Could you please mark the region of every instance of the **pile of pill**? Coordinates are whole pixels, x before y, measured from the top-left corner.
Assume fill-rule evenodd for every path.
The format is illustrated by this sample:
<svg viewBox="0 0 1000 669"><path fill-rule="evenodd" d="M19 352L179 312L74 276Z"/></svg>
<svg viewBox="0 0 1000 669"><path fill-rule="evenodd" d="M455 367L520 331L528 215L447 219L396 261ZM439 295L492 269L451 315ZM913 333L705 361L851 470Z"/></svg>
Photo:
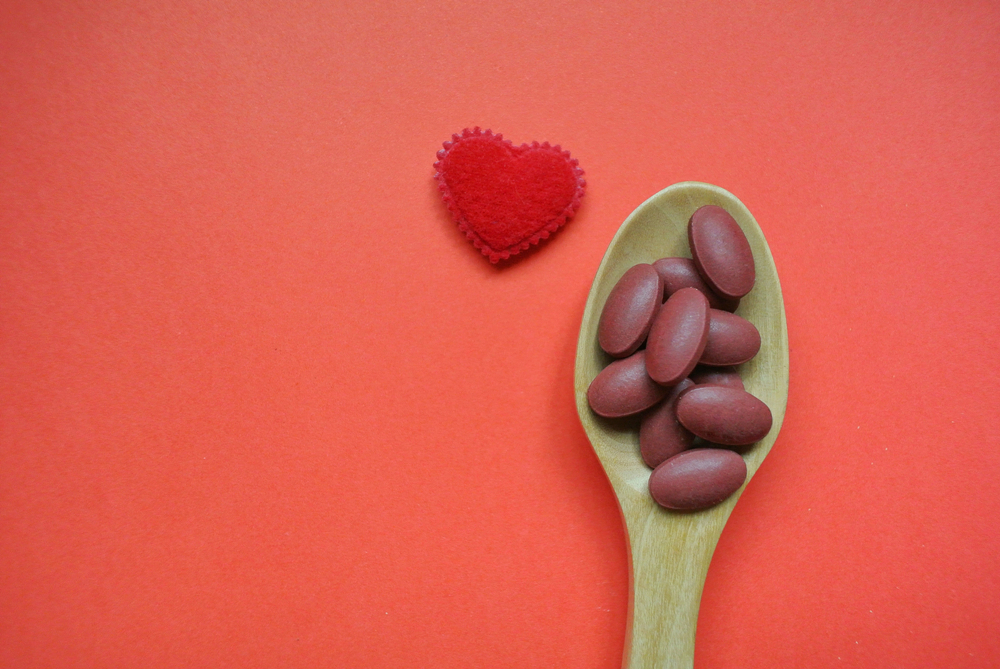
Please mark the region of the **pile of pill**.
<svg viewBox="0 0 1000 669"><path fill-rule="evenodd" d="M616 418L640 414L639 443L642 460L654 470L648 483L655 502L670 509L702 509L718 504L740 488L747 476L746 464L738 451L762 439L770 430L773 418L767 405L746 391L736 366L753 358L761 347L760 333L752 323L734 313L743 297L753 288L755 277L753 254L745 235L731 215L719 206L704 206L695 211L687 225L692 258L663 258L651 264L637 264L625 272L608 296L597 328L600 347L615 359L591 383L587 395L591 409L601 417Z"/></svg>

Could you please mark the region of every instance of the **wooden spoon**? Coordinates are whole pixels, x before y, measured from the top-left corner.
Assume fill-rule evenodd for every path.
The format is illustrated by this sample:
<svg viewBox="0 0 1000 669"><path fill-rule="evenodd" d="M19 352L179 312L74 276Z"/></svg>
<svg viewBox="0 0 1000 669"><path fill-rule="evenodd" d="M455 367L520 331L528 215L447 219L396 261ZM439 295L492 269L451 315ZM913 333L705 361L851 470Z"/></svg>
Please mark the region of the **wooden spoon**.
<svg viewBox="0 0 1000 669"><path fill-rule="evenodd" d="M764 401L773 413L773 427L767 436L744 453L749 482L777 437L784 416L788 386L788 346L783 301L775 265L762 232L745 205L724 189L704 183L686 182L673 185L645 201L626 219L611 242L596 275L586 304L578 344L575 372L576 405L585 430L617 495L630 547L630 594L623 668L628 669L672 669L692 667L698 609L711 557L723 528L743 488L718 506L695 512L675 512L659 507L650 497L647 486L651 470L640 460L637 421L602 419L591 411L585 394L593 378L612 360L597 345L598 322L606 297L623 273L636 263L650 263L662 257L690 256L687 232L688 219L699 206L720 205L734 217L749 240L756 264L756 284L735 312L757 325L763 342L757 357L739 368L747 391Z"/></svg>

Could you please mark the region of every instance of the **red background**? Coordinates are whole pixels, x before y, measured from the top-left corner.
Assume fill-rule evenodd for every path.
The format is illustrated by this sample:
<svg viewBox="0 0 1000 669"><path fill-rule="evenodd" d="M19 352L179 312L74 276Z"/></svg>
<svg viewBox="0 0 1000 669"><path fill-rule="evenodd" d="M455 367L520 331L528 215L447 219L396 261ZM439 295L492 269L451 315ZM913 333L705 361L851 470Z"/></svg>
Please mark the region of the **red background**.
<svg viewBox="0 0 1000 669"><path fill-rule="evenodd" d="M783 282L791 347L791 391L782 435L734 512L710 568L699 624L696 667L995 667L1000 665L1000 451L997 437L1000 231L1000 4L983 2L835 3L460 3L437 0L409 6L388 2L4 3L0 15L0 667L618 667L624 638L627 577L625 542L613 494L575 416L572 381L576 336L589 283L616 228L641 201L673 182L696 179L724 186L746 202L767 235ZM537 252L502 270L492 266L458 233L435 192L431 166L441 142L471 124L493 128L516 142L545 139L570 149L587 172L588 192L577 218Z"/></svg>

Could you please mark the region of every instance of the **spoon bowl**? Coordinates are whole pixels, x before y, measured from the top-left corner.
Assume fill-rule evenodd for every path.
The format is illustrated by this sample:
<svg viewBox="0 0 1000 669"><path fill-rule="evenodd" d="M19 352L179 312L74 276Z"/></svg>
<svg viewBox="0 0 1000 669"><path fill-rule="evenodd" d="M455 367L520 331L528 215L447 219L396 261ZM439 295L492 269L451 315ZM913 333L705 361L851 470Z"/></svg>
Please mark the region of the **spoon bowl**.
<svg viewBox="0 0 1000 669"><path fill-rule="evenodd" d="M623 668L628 669L677 669L693 667L695 629L704 582L715 546L736 502L775 441L784 417L788 386L788 345L783 301L775 265L763 234L749 210L734 196L720 187L696 182L682 182L669 187L643 202L623 223L610 244L595 277L583 315L575 367L575 394L581 422L618 498L630 550L630 596ZM772 412L773 426L766 436L743 453L748 472L745 485L725 501L709 509L692 512L669 511L655 504L648 491L649 469L639 457L638 420L600 418L589 407L586 394L591 381L612 360L598 345L597 330L601 311L610 292L624 272L637 263L651 263L663 257L691 257L686 229L692 213L702 205L720 205L734 217L752 246L756 270L755 288L743 298L736 313L752 322L760 330L762 345L757 357L739 367L747 391L764 401Z"/></svg>

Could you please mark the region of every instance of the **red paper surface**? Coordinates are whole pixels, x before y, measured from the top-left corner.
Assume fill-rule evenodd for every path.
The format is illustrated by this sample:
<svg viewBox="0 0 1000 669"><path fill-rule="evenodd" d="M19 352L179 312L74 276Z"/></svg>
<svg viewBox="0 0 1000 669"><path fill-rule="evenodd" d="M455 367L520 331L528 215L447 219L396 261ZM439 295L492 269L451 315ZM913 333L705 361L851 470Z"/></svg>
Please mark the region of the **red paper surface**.
<svg viewBox="0 0 1000 669"><path fill-rule="evenodd" d="M782 434L726 526L709 574L699 621L696 667L995 667L1000 665L1000 453L997 434L1000 311L1000 8L994 3L551 3L251 3L4 3L0 18L0 667L46 667L619 667L627 602L626 547L614 497L576 419L571 382L576 336L589 283L616 228L641 201L674 181L700 180L726 187L748 204L768 237L783 284L791 346L791 391ZM521 142L542 138L569 147L587 173L588 195L576 219L542 249L501 270L488 264L457 230L435 190L431 166L443 138L476 124Z"/></svg>

